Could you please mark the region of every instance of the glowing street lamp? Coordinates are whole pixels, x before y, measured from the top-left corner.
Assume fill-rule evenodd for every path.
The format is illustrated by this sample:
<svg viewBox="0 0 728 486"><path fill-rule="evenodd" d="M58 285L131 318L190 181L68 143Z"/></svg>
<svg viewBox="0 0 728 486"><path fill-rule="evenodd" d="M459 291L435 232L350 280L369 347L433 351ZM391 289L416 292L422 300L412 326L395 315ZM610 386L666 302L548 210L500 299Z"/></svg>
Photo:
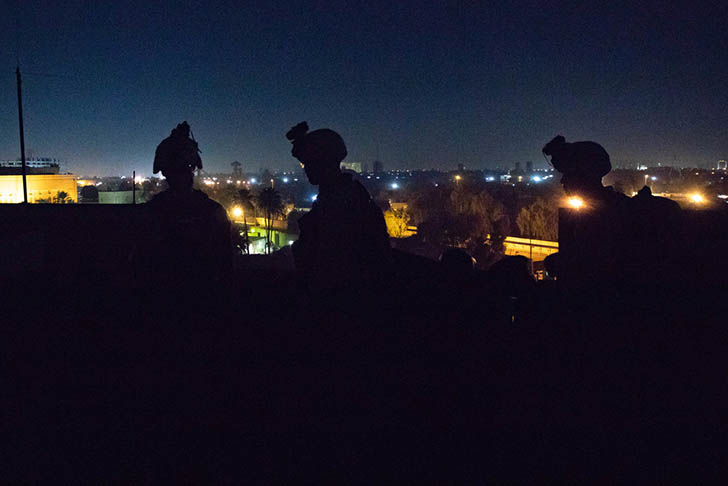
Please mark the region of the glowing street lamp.
<svg viewBox="0 0 728 486"><path fill-rule="evenodd" d="M702 204L706 202L706 201L703 195L698 193L694 193L688 196L691 203L698 204Z"/></svg>
<svg viewBox="0 0 728 486"><path fill-rule="evenodd" d="M575 196L567 199L567 204L572 208L577 210L583 208L585 204L583 199L579 197Z"/></svg>
<svg viewBox="0 0 728 486"><path fill-rule="evenodd" d="M243 215L243 211L242 208L238 207L234 207L232 210L232 214L235 218L239 218Z"/></svg>

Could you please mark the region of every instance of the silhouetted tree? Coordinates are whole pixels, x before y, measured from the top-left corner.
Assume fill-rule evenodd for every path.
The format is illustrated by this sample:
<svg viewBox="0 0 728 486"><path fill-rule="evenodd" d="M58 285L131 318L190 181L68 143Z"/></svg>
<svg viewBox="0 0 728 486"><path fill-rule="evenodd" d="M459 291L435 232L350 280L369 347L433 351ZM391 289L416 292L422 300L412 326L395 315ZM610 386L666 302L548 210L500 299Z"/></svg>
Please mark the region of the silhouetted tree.
<svg viewBox="0 0 728 486"><path fill-rule="evenodd" d="M274 189L269 187L262 190L257 199L259 208L263 211L264 215L266 230L266 249L267 253L270 253L272 245L271 240L271 234L273 221L275 217L283 213L284 207L280 194Z"/></svg>
<svg viewBox="0 0 728 486"><path fill-rule="evenodd" d="M547 201L541 198L537 198L532 204L521 209L516 220L521 236L523 237L555 241L558 239L558 216L557 209L549 205Z"/></svg>
<svg viewBox="0 0 728 486"><path fill-rule="evenodd" d="M411 224L412 218L406 208L400 208L396 209L390 208L384 214L387 230L390 236L396 238L401 238L407 236L407 227Z"/></svg>
<svg viewBox="0 0 728 486"><path fill-rule="evenodd" d="M56 202L60 204L65 204L67 199L68 195L65 191L58 191L56 197Z"/></svg>
<svg viewBox="0 0 728 486"><path fill-rule="evenodd" d="M475 187L470 187L465 184L460 184L455 188L433 188L418 194L414 199L411 205L412 213L418 225L418 232L425 240L449 246L464 246L473 247L483 242L489 234L493 234L495 223L503 218L505 211L502 204L494 199L489 193Z"/></svg>
<svg viewBox="0 0 728 486"><path fill-rule="evenodd" d="M298 220L306 213L304 211L296 210L292 210L287 216L287 224L288 232L294 234L300 234L300 229L298 224Z"/></svg>
<svg viewBox="0 0 728 486"><path fill-rule="evenodd" d="M99 200L99 195L96 186L92 185L88 185L81 188L80 194L82 202L87 203L97 203Z"/></svg>
<svg viewBox="0 0 728 486"><path fill-rule="evenodd" d="M255 204L254 206L255 199L249 189L245 188L241 188L236 191L234 198L236 204L239 205L243 213L244 231L245 236L243 241L244 249L245 254L249 253L248 229L247 224L247 214L255 209Z"/></svg>

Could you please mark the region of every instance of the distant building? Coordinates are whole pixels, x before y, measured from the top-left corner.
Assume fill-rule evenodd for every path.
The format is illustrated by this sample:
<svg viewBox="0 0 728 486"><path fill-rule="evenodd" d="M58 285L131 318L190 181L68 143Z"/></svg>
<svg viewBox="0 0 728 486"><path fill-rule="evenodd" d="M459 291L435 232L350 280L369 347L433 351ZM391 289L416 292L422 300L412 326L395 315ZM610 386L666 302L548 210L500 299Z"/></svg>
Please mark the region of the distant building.
<svg viewBox="0 0 728 486"><path fill-rule="evenodd" d="M363 173L369 173L369 164L366 162L362 162L361 164L361 168Z"/></svg>
<svg viewBox="0 0 728 486"><path fill-rule="evenodd" d="M47 202L55 202L58 197L58 193L62 192L66 194L66 201L78 202L78 193L76 179L76 175L42 174L28 174L26 177L27 183L28 203ZM23 181L22 175L0 175L0 203L18 203L23 202Z"/></svg>
<svg viewBox="0 0 728 486"><path fill-rule="evenodd" d="M384 167L382 162L378 160L377 160L373 162L373 172L376 173L380 173L384 172Z"/></svg>
<svg viewBox="0 0 728 486"><path fill-rule="evenodd" d="M236 179L241 179L243 176L242 169L242 165L239 161L235 161L231 163L232 169L232 177Z"/></svg>
<svg viewBox="0 0 728 486"><path fill-rule="evenodd" d="M531 161L527 161L526 164L526 172L529 173L533 172L533 162Z"/></svg>
<svg viewBox="0 0 728 486"><path fill-rule="evenodd" d="M463 172L465 169L465 168L464 164L460 163L457 164L457 169L459 172Z"/></svg>
<svg viewBox="0 0 728 486"><path fill-rule="evenodd" d="M352 171L357 173L361 173L362 171L362 167L361 163L357 162L341 162L341 169Z"/></svg>
<svg viewBox="0 0 728 486"><path fill-rule="evenodd" d="M32 158L26 161L26 175L33 174L59 174L60 162L58 159L50 158ZM22 160L6 160L4 161L0 161L0 175L22 175Z"/></svg>
<svg viewBox="0 0 728 486"><path fill-rule="evenodd" d="M724 160L718 160L717 163L717 169L720 170L728 170L728 161Z"/></svg>
<svg viewBox="0 0 728 486"><path fill-rule="evenodd" d="M140 204L146 202L146 199L143 192L138 189L134 195L132 190L125 191L98 191L98 203L103 204L133 204L136 199L136 204Z"/></svg>

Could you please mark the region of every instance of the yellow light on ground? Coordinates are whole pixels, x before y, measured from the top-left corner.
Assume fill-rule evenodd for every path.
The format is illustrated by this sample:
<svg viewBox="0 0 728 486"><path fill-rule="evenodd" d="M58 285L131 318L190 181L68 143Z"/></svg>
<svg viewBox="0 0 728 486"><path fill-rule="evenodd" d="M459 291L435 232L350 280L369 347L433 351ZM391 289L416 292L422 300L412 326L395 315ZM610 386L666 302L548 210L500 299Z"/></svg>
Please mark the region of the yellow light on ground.
<svg viewBox="0 0 728 486"><path fill-rule="evenodd" d="M694 193L689 196L690 201L693 203L697 204L701 204L705 202L705 199L703 195L698 193Z"/></svg>
<svg viewBox="0 0 728 486"><path fill-rule="evenodd" d="M243 212L241 208L239 207L235 207L232 211L233 216L237 218L241 217L243 214Z"/></svg>
<svg viewBox="0 0 728 486"><path fill-rule="evenodd" d="M459 181L460 180L463 178L459 175L457 175L456 174L455 179Z"/></svg>
<svg viewBox="0 0 728 486"><path fill-rule="evenodd" d="M567 203L571 208L578 209L584 207L584 200L579 197L571 197L567 199Z"/></svg>

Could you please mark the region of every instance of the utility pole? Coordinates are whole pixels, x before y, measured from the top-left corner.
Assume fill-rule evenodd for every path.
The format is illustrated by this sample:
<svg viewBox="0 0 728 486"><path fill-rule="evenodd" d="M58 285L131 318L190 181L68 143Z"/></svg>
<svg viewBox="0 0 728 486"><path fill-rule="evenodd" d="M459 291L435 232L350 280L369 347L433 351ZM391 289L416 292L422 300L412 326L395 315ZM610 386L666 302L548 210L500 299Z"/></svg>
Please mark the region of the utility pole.
<svg viewBox="0 0 728 486"><path fill-rule="evenodd" d="M132 194L133 198L132 203L133 205L136 204L136 198L135 193L136 195L135 186L135 171L133 171L132 182Z"/></svg>
<svg viewBox="0 0 728 486"><path fill-rule="evenodd" d="M22 102L21 73L20 73L19 64L16 69L17 88L18 106L19 126L20 144L22 168L23 196L23 202L28 203L27 190L26 165L24 137L23 115L22 106Z"/></svg>

